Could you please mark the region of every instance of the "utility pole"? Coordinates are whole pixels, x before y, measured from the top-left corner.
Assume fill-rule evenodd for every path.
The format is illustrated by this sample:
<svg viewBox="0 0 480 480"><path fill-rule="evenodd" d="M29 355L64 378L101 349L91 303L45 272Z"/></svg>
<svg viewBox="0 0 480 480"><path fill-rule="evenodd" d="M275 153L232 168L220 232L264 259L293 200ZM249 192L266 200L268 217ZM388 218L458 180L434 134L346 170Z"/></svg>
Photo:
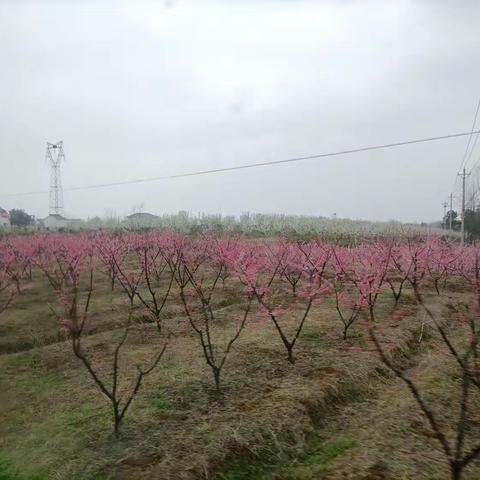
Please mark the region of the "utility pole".
<svg viewBox="0 0 480 480"><path fill-rule="evenodd" d="M451 232L452 228L452 224L453 202L453 193L450 193L449 197L450 201L450 206L449 223L449 229Z"/></svg>
<svg viewBox="0 0 480 480"><path fill-rule="evenodd" d="M465 193L466 179L470 174L469 172L467 175L465 167L464 169L463 167L463 172L458 174L458 175L462 177L462 208L461 229L461 243L462 247L464 245L465 237Z"/></svg>
<svg viewBox="0 0 480 480"><path fill-rule="evenodd" d="M445 230L446 228L446 211L448 204L446 201L442 204L444 211L442 222L442 229Z"/></svg>

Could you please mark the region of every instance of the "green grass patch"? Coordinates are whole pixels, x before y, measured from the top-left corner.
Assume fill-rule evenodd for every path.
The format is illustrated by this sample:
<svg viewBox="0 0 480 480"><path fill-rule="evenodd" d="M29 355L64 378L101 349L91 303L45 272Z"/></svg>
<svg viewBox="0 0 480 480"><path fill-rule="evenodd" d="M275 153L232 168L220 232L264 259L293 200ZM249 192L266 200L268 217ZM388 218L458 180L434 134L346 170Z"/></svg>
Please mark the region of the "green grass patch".
<svg viewBox="0 0 480 480"><path fill-rule="evenodd" d="M111 428L111 424L107 403L93 395L85 397L69 387L68 380L63 373L47 367L35 350L6 356L2 360L2 370L8 374L9 382L2 387L9 389L5 392L5 405L8 422L3 425L0 441L0 480L44 480L58 478L71 478L71 468L82 469L77 466L89 461L85 456L86 450L90 455L95 449L88 450L88 446L93 446L99 437L107 438Z"/></svg>
<svg viewBox="0 0 480 480"><path fill-rule="evenodd" d="M0 451L0 480L18 480L18 477L13 473L11 469L11 465L8 459L2 451Z"/></svg>
<svg viewBox="0 0 480 480"><path fill-rule="evenodd" d="M313 434L308 437L305 447L301 449L290 436L283 434L279 436L271 436L262 448L256 451L253 459L249 456L233 462L227 470L216 477L220 480L310 480L323 478L329 464L357 445L354 441L346 439L325 442Z"/></svg>
<svg viewBox="0 0 480 480"><path fill-rule="evenodd" d="M356 442L349 440L338 440L320 444L318 449L297 464L295 464L286 470L284 476L278 478L283 478L286 480L297 480L318 479L323 477L326 473L328 466L338 457L342 456L349 450L357 446Z"/></svg>
<svg viewBox="0 0 480 480"><path fill-rule="evenodd" d="M164 401L163 401L159 399L153 399L151 403L152 403L152 406L159 410L168 410L166 411L172 410L176 407L175 406L172 402Z"/></svg>

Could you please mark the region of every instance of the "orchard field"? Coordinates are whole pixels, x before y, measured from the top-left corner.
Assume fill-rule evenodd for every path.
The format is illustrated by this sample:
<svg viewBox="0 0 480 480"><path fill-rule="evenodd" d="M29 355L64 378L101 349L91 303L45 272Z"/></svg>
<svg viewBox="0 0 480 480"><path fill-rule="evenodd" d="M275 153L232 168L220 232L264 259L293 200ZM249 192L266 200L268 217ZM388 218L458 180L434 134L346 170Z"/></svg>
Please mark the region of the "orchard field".
<svg viewBox="0 0 480 480"><path fill-rule="evenodd" d="M154 231L146 232L10 235L0 238L0 480L211 479L480 479L480 352L478 341L480 302L480 249L433 236L377 237L345 245L320 240L292 241L283 238L247 239L241 236L186 235Z"/></svg>

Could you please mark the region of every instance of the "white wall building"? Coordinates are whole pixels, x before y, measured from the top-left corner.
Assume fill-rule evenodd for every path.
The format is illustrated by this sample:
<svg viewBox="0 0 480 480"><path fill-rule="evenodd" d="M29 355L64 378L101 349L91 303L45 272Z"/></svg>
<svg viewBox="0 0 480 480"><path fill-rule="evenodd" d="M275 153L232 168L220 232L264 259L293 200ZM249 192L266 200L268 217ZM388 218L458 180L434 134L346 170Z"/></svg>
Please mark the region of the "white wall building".
<svg viewBox="0 0 480 480"><path fill-rule="evenodd" d="M39 226L49 230L57 230L65 228L70 229L78 229L82 227L83 223L82 219L69 219L59 214L49 214L48 216L42 219L38 219Z"/></svg>
<svg viewBox="0 0 480 480"><path fill-rule="evenodd" d="M8 212L9 211L7 211L0 207L0 229L3 229L11 227L10 226L10 216Z"/></svg>
<svg viewBox="0 0 480 480"><path fill-rule="evenodd" d="M44 228L51 230L54 230L67 227L68 223L67 219L61 215L57 214L51 214L46 217L47 218L41 219L40 220L40 221Z"/></svg>

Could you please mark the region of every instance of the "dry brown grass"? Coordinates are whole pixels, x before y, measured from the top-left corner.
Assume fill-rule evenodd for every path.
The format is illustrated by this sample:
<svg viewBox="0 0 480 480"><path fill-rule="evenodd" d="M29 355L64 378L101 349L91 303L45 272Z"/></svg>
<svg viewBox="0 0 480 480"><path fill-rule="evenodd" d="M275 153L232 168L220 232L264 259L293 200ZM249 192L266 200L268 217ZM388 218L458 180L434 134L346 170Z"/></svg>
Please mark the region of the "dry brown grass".
<svg viewBox="0 0 480 480"><path fill-rule="evenodd" d="M289 364L279 338L272 325L257 312L233 349L224 371L224 397L219 400L214 393L211 373L203 359L197 339L188 329L179 332L172 341L159 367L146 379L144 387L126 418L121 438L116 441L111 435L111 421L108 406L86 372L72 354L70 344L59 337L51 341L57 326L47 311L37 305L42 295L26 289L21 305L8 311L5 344L18 346L25 351L0 355L0 480L81 479L143 479L246 478L308 479L319 478L400 478L411 479L446 478L444 466L438 463L438 449L405 389L380 367L376 353L359 328L354 326L350 340L341 341L341 326L330 301L313 312L299 341L295 365ZM431 395L443 395L444 361L429 339L417 344L419 324L423 316L406 296L403 306L405 316L401 323L391 321L384 340L391 343L398 361L415 370ZM115 316L122 313L110 307L115 298L104 285L93 322L97 324L85 341L103 375L109 375L108 359L112 338L119 334ZM126 389L133 377L132 365L147 361L158 339L151 324L141 324L126 346L121 367L124 374L122 386ZM218 338L229 335L228 317L236 310L235 297L227 292L219 317ZM27 349L24 338L34 315L38 315L38 330L42 345ZM464 300L460 293L453 298L432 298L440 314L446 311L445 304ZM387 292L380 300L379 316L388 314L393 304ZM170 303L168 315L181 324L182 318L178 304Z"/></svg>

